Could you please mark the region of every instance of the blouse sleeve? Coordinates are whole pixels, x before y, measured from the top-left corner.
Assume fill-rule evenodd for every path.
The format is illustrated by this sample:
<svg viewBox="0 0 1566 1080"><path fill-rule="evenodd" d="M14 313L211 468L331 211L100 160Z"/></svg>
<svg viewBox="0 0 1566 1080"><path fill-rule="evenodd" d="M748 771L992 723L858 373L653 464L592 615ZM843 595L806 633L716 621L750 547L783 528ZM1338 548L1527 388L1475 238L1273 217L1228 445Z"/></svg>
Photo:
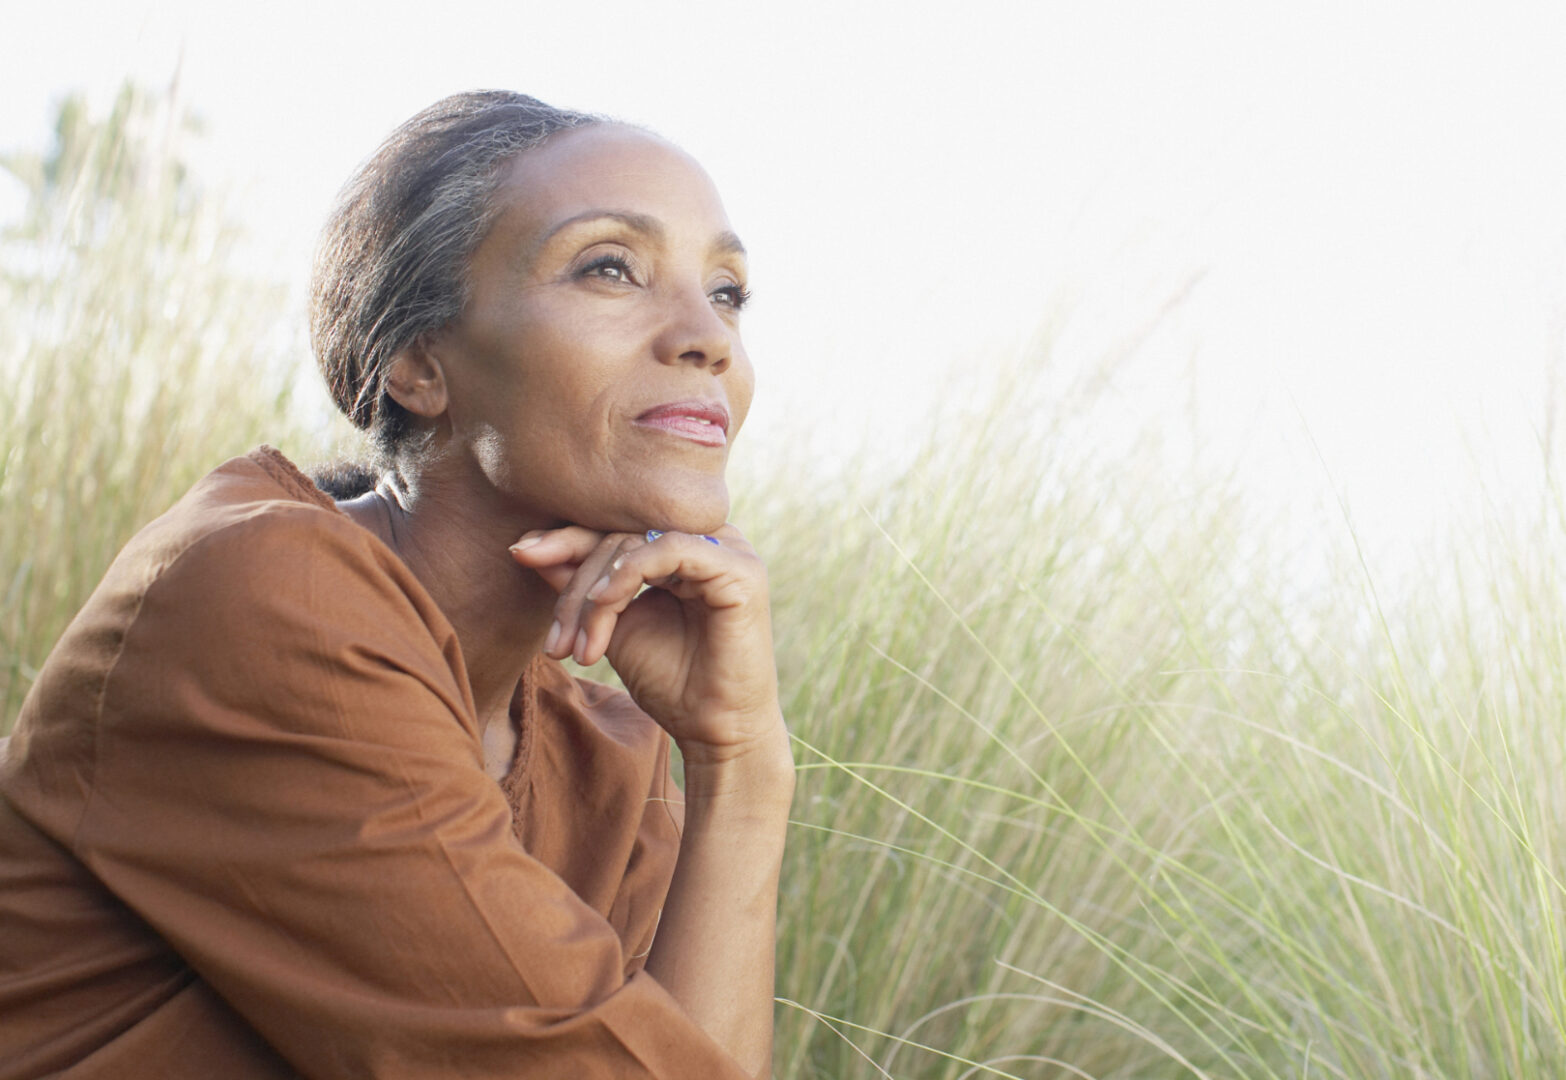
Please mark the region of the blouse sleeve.
<svg viewBox="0 0 1566 1080"><path fill-rule="evenodd" d="M92 791L72 845L86 864L305 1077L490 1078L530 1076L739 1078L745 1074L647 973L624 971L620 942L611 926L515 841L505 797L486 774L454 640L398 562L349 521L310 507L259 514L208 535L174 559L148 589L104 689Z"/></svg>
<svg viewBox="0 0 1566 1080"><path fill-rule="evenodd" d="M683 833L684 799L672 778L668 739L661 739L652 783L616 904L639 908L651 913L639 919L624 916L618 921L630 930L625 973L628 978L642 969L650 953L662 913L662 905L678 852L678 839Z"/></svg>

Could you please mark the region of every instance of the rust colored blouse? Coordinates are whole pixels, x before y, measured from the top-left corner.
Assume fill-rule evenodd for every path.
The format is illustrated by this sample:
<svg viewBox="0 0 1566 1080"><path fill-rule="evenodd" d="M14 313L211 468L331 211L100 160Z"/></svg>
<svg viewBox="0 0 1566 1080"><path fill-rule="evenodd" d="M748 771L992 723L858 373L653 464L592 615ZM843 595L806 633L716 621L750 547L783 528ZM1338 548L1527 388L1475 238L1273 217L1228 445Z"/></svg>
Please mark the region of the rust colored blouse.
<svg viewBox="0 0 1566 1080"><path fill-rule="evenodd" d="M265 448L224 464L127 546L54 650L28 698L0 769L0 1080L37 1077L190 1080L285 1078L736 1078L745 1074L643 969L678 850L681 802L668 773L668 738L620 692L576 679L547 659L531 666L512 703L518 750L502 783L487 775L470 688L453 628L392 550L349 518L277 451Z"/></svg>

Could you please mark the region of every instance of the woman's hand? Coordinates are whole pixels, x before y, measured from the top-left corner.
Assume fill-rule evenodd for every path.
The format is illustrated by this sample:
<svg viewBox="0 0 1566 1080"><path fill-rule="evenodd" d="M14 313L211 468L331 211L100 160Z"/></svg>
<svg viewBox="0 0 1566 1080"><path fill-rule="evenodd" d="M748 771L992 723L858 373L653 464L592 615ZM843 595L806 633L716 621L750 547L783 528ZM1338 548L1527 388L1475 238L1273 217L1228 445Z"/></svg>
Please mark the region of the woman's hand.
<svg viewBox="0 0 1566 1080"><path fill-rule="evenodd" d="M760 749L775 749L782 733L765 567L738 529L726 524L710 540L692 534L666 533L650 543L640 534L602 533L577 526L526 534L511 553L518 563L539 573L560 594L545 652L558 660L570 656L586 666L606 655L636 703L672 735L687 759L722 761Z"/></svg>
<svg viewBox="0 0 1566 1080"><path fill-rule="evenodd" d="M737 529L726 525L715 534L718 545L693 534L667 533L649 543L642 535L603 534L577 526L528 534L512 552L517 562L536 571L559 593L546 654L589 664L606 655L638 705L674 737L684 757L685 819L679 854L645 970L711 1035L754 1075L770 1075L777 892L794 777L789 743L778 705L766 573L757 555Z"/></svg>

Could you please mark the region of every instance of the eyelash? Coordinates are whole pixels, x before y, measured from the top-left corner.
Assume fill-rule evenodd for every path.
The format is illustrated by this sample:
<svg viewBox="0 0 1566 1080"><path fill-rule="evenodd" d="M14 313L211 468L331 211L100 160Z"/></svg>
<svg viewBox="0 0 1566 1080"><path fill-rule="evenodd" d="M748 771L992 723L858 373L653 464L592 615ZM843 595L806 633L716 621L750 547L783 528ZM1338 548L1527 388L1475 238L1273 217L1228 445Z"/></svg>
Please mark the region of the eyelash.
<svg viewBox="0 0 1566 1080"><path fill-rule="evenodd" d="M620 280L630 283L636 283L636 277L627 258L619 254L606 254L595 258L580 269L581 277L602 276L601 271L611 267L617 268L622 274ZM729 285L716 290L711 294L714 298L726 293L732 298L723 302L735 311L741 310L749 304L752 295L749 289L739 285ZM617 280L612 277L605 280Z"/></svg>
<svg viewBox="0 0 1566 1080"><path fill-rule="evenodd" d="M599 271L611 267L617 267L621 272L625 281L634 283L635 277L628 259L619 254L605 254L595 258L581 269L580 275L584 277L593 276L600 276Z"/></svg>
<svg viewBox="0 0 1566 1080"><path fill-rule="evenodd" d="M714 291L713 296L726 293L733 297L727 304L734 310L738 311L744 309L750 302L752 294L747 288L737 285L723 287Z"/></svg>

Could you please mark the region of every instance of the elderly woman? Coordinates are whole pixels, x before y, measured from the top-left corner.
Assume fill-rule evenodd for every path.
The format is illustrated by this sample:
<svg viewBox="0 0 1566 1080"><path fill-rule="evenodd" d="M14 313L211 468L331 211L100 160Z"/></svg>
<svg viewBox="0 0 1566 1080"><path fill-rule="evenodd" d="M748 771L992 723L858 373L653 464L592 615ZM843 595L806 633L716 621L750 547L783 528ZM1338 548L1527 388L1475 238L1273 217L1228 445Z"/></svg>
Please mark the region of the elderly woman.
<svg viewBox="0 0 1566 1080"><path fill-rule="evenodd" d="M313 342L335 400L378 448L377 469L316 484L270 447L223 464L129 544L53 652L25 704L0 779L0 1077L314 1078L737 1077L769 1073L776 890L794 769L779 707L763 564L728 517L725 459L752 397L753 375L738 333L747 294L744 251L707 176L686 154L642 130L487 91L444 99L400 127L348 185L323 237L314 274ZM612 663L629 695L569 676L564 658ZM684 757L684 795L669 779L669 737Z"/></svg>

